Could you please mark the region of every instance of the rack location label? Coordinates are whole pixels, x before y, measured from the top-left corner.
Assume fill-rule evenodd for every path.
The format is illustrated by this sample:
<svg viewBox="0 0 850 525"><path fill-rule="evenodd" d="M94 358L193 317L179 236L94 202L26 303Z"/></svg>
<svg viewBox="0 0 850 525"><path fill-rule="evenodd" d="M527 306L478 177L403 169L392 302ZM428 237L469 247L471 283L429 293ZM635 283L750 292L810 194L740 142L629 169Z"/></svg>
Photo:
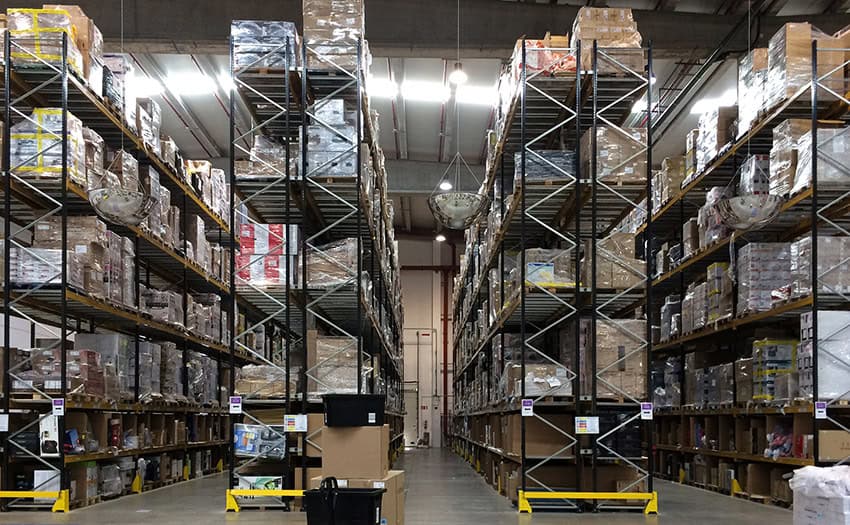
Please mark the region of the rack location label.
<svg viewBox="0 0 850 525"><path fill-rule="evenodd" d="M229 414L242 414L242 396L229 396Z"/></svg>
<svg viewBox="0 0 850 525"><path fill-rule="evenodd" d="M522 399L521 406L521 415L524 417L530 417L534 415L533 404L534 406L533 399Z"/></svg>
<svg viewBox="0 0 850 525"><path fill-rule="evenodd" d="M642 402L640 405L641 412L640 416L642 420L653 420L653 403L649 402Z"/></svg>
<svg viewBox="0 0 850 525"><path fill-rule="evenodd" d="M595 416L577 416L575 419L575 424L576 434L585 434L592 435L599 434L599 417Z"/></svg>

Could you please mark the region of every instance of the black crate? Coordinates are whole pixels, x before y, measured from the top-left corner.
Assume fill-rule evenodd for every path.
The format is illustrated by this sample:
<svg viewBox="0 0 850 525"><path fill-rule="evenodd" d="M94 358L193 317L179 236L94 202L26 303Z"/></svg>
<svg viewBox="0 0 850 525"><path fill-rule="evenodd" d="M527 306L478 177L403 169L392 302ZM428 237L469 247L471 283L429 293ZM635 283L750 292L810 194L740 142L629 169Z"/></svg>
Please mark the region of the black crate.
<svg viewBox="0 0 850 525"><path fill-rule="evenodd" d="M322 397L324 405L325 425L329 427L383 426L384 422L385 396L372 394L327 394Z"/></svg>
<svg viewBox="0 0 850 525"><path fill-rule="evenodd" d="M335 478L328 478L323 481L319 489L305 491L304 496L308 525L379 525L381 521L381 513L382 495L386 489L360 489L338 488Z"/></svg>

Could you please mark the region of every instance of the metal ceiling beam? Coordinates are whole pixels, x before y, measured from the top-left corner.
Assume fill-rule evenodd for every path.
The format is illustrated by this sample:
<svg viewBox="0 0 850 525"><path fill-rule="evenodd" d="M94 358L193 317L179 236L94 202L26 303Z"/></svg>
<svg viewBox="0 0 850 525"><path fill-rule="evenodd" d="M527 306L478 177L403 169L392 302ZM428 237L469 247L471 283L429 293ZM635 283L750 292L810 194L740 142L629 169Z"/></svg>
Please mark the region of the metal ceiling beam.
<svg viewBox="0 0 850 525"><path fill-rule="evenodd" d="M406 160L385 159L386 169L389 174L388 181L388 192L393 195L430 195L440 180L445 170L449 167L448 163ZM461 190L477 190L479 186L470 175L461 179ZM478 180L483 180L484 172L484 167L477 165L470 166Z"/></svg>
<svg viewBox="0 0 850 525"><path fill-rule="evenodd" d="M124 0L124 48L131 52L206 54L227 54L230 21L236 19L294 20L301 24L301 0L281 0L274 2L263 0L206 0L200 9L197 2L165 0ZM456 12L456 0L365 0L368 21L366 34L374 56L413 56L454 58L456 54L456 27L445 20L453 20ZM541 36L554 28L571 28L578 6L544 4L533 2L494 2L490 0L463 0L462 43L464 57L510 57L515 40L522 35ZM729 16L668 11L635 10L634 15L645 41L653 41L653 58L680 57L692 48L707 50L714 49L722 36L737 22ZM104 35L108 49L115 50L121 34L120 3L113 0L78 0L78 4L96 21ZM765 16L762 21L763 44L783 23L791 21L809 21L828 33L850 24L850 14L836 14L787 17ZM43 0L16 0L15 5L22 7L41 7ZM746 48L746 38L742 34L731 43L732 48Z"/></svg>
<svg viewBox="0 0 850 525"><path fill-rule="evenodd" d="M207 153L208 157L219 157L223 156L221 149L194 113L184 102L181 96L172 90L166 81L166 75L154 58L148 55L141 54L133 56L143 73L157 81L164 87L163 98L167 105L176 113L178 117L187 127L190 133Z"/></svg>
<svg viewBox="0 0 850 525"><path fill-rule="evenodd" d="M397 148L397 158L403 160L408 159L408 140L406 110L406 103L404 97L397 95L392 102L392 107L394 130ZM405 76L405 62L403 58L387 58L389 77L391 81L400 86L404 80Z"/></svg>

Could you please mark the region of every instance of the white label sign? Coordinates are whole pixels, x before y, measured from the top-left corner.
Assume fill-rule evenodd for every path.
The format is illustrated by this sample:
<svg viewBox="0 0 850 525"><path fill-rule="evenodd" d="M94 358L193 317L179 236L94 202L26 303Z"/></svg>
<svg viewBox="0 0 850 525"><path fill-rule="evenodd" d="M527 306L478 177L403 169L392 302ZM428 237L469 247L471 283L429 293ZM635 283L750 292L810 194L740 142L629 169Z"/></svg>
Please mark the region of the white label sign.
<svg viewBox="0 0 850 525"><path fill-rule="evenodd" d="M3 413L5 414L0 414L0 432L8 432L9 430L9 414Z"/></svg>
<svg viewBox="0 0 850 525"><path fill-rule="evenodd" d="M229 396L229 414L242 414L242 396Z"/></svg>
<svg viewBox="0 0 850 525"><path fill-rule="evenodd" d="M599 434L599 417L595 416L577 416L575 419L575 424L576 434L588 434L592 435Z"/></svg>
<svg viewBox="0 0 850 525"><path fill-rule="evenodd" d="M641 420L653 420L653 403L649 402L641 402Z"/></svg>
<svg viewBox="0 0 850 525"><path fill-rule="evenodd" d="M52 414L55 416L65 416L65 399L52 399Z"/></svg>
<svg viewBox="0 0 850 525"><path fill-rule="evenodd" d="M815 419L827 419L827 402L816 402L814 407L815 411Z"/></svg>
<svg viewBox="0 0 850 525"><path fill-rule="evenodd" d="M521 403L521 415L524 417L530 417L534 415L534 411L533 406L534 404L533 399L523 399Z"/></svg>
<svg viewBox="0 0 850 525"><path fill-rule="evenodd" d="M284 429L286 433L301 432L307 432L308 428L308 419L306 414L298 414L294 415L284 415Z"/></svg>
<svg viewBox="0 0 850 525"><path fill-rule="evenodd" d="M369 425L370 424L375 424L376 422L376 413L372 412L369 412L367 416Z"/></svg>

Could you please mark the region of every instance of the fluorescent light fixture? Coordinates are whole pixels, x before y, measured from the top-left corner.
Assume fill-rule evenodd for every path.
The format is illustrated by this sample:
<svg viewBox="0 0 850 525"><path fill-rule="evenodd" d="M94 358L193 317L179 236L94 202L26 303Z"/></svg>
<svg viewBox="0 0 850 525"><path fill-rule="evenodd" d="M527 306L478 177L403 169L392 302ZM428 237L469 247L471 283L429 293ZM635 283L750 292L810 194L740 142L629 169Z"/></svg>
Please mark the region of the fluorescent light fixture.
<svg viewBox="0 0 850 525"><path fill-rule="evenodd" d="M394 99L398 94L398 85L394 82L387 78L377 78L370 75L367 79L366 84L366 90L370 97L377 98L385 98Z"/></svg>
<svg viewBox="0 0 850 525"><path fill-rule="evenodd" d="M160 82L147 76L133 76L131 79L131 90L136 97L141 98L148 98L153 96L162 94L164 87Z"/></svg>
<svg viewBox="0 0 850 525"><path fill-rule="evenodd" d="M472 86L465 85L457 87L455 98L458 103L465 104L488 106L495 106L498 100L498 89L494 86Z"/></svg>
<svg viewBox="0 0 850 525"><path fill-rule="evenodd" d="M169 91L180 96L196 96L213 94L216 90L216 81L210 77L199 73L175 73L169 74L166 78L165 83Z"/></svg>
<svg viewBox="0 0 850 525"><path fill-rule="evenodd" d="M453 186L450 181L446 180L445 180L441 182L440 181L439 188L440 190L447 191L452 190Z"/></svg>
<svg viewBox="0 0 850 525"><path fill-rule="evenodd" d="M221 72L217 78L219 86L226 92L230 92L234 91L236 87L231 74L226 72Z"/></svg>
<svg viewBox="0 0 850 525"><path fill-rule="evenodd" d="M448 77L448 81L452 84L457 85L465 84L468 80L468 75L463 71L461 62L456 62L454 68Z"/></svg>
<svg viewBox="0 0 850 525"><path fill-rule="evenodd" d="M435 240L438 242L445 242L447 239L445 235L441 233L436 235Z"/></svg>
<svg viewBox="0 0 850 525"><path fill-rule="evenodd" d="M735 88L730 88L718 97L709 97L701 99L694 103L690 111L691 114L702 114L707 112L716 107L725 107L734 105L737 100L737 92Z"/></svg>
<svg viewBox="0 0 850 525"><path fill-rule="evenodd" d="M447 102L451 95L449 87L440 82L418 81L406 81L401 84L401 93L404 99L410 101L433 102Z"/></svg>

